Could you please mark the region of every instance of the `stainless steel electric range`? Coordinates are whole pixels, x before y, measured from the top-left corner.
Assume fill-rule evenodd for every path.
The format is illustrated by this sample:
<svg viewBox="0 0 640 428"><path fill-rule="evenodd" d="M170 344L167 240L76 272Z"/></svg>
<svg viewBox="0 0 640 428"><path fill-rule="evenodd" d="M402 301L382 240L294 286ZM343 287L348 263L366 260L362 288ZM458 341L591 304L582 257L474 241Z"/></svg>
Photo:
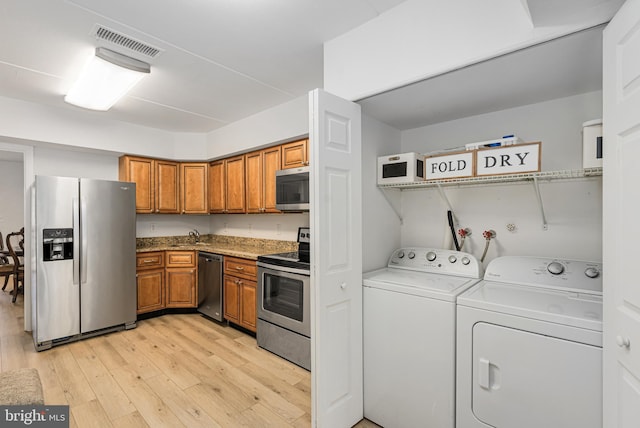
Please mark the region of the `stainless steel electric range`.
<svg viewBox="0 0 640 428"><path fill-rule="evenodd" d="M298 244L299 248L297 252L272 254L258 257L258 302L257 341L258 345L308 370L311 366L311 347L310 338L311 334L310 317L310 228L301 226L298 231Z"/></svg>

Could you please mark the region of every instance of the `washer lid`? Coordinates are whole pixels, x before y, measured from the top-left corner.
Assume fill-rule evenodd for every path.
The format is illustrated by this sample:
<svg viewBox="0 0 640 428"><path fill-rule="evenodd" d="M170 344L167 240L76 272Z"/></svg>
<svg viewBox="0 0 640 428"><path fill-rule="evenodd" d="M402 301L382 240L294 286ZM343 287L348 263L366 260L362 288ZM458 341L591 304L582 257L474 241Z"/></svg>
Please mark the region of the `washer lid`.
<svg viewBox="0 0 640 428"><path fill-rule="evenodd" d="M462 277L449 275L435 274L387 267L382 269L363 274L363 282L364 286L374 288L448 301L455 302L456 296L480 280Z"/></svg>
<svg viewBox="0 0 640 428"><path fill-rule="evenodd" d="M479 283L458 297L458 305L471 307L566 325L598 331L602 331L602 296L585 293L555 290L517 284L507 284L483 280Z"/></svg>

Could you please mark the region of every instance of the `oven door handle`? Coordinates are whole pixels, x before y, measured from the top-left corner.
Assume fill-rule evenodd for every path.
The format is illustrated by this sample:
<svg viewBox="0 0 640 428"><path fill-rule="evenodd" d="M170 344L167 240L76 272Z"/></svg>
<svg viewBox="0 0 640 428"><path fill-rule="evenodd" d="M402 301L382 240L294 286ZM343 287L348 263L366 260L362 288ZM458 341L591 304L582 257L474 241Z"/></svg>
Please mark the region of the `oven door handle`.
<svg viewBox="0 0 640 428"><path fill-rule="evenodd" d="M289 267L283 266L279 266L265 263L261 262L257 262L257 266L274 271L284 272L306 276L310 276L310 271L306 270Z"/></svg>

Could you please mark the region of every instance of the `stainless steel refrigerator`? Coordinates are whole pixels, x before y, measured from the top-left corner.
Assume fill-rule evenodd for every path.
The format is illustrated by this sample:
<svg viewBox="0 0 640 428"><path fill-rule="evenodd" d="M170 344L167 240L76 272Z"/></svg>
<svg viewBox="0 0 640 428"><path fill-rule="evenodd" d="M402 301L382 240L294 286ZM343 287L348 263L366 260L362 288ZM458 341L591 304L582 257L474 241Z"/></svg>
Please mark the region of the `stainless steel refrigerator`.
<svg viewBox="0 0 640 428"><path fill-rule="evenodd" d="M36 176L35 188L36 264L36 279L33 300L34 327L33 333L36 350L43 350L55 345L99 334L136 326L136 254L135 183L63 177Z"/></svg>

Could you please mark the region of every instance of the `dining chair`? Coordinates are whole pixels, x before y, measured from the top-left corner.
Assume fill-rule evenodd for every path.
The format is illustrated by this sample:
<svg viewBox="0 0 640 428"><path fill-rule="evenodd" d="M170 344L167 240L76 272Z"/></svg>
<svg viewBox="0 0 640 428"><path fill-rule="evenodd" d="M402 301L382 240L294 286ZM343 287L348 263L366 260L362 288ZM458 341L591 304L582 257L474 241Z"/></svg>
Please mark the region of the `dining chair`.
<svg viewBox="0 0 640 428"><path fill-rule="evenodd" d="M4 242L1 231L0 234L0 277L4 277L4 283L2 289L4 291L8 283L9 278L12 274L13 268L8 259L7 255L4 251Z"/></svg>
<svg viewBox="0 0 640 428"><path fill-rule="evenodd" d="M22 250L24 239L24 228L21 228L21 230L17 232L13 232L7 235L6 242L9 253L13 261L13 269L12 271L14 283L14 287L12 293L13 295L12 302L15 303L20 287L20 282L24 288L24 266L21 255L20 257L16 252L19 247Z"/></svg>

